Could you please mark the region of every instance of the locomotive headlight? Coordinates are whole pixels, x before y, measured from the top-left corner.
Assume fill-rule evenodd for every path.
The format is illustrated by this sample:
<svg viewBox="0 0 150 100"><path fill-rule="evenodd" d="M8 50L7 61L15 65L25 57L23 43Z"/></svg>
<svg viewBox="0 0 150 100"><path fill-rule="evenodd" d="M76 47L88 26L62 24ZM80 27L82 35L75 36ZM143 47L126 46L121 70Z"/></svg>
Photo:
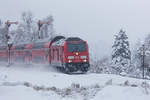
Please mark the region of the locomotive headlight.
<svg viewBox="0 0 150 100"><path fill-rule="evenodd" d="M81 59L86 59L88 57L86 56L81 56Z"/></svg>
<svg viewBox="0 0 150 100"><path fill-rule="evenodd" d="M74 56L68 56L68 59L74 59Z"/></svg>
<svg viewBox="0 0 150 100"><path fill-rule="evenodd" d="M85 60L84 58L83 62L87 62L86 58Z"/></svg>
<svg viewBox="0 0 150 100"><path fill-rule="evenodd" d="M76 55L79 55L78 51L77 53L76 51Z"/></svg>
<svg viewBox="0 0 150 100"><path fill-rule="evenodd" d="M73 62L71 61L73 60L68 60L69 63Z"/></svg>

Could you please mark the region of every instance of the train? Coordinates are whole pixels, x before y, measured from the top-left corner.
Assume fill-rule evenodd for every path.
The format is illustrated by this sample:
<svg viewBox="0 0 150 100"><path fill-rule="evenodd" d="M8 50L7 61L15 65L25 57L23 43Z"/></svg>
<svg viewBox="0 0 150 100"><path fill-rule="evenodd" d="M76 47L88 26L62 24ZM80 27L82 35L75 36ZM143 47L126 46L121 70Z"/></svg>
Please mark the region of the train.
<svg viewBox="0 0 150 100"><path fill-rule="evenodd" d="M86 73L89 69L90 65L89 60L89 54L88 43L85 41L78 37L67 37L67 38L63 36L56 36L56 37L51 40L50 40L47 42L41 42L27 43L15 45L16 44L8 44L8 46L0 46L0 61L3 62L7 62L10 64L18 63L31 64L48 64L57 68L66 73L71 73L81 71L81 72Z"/></svg>

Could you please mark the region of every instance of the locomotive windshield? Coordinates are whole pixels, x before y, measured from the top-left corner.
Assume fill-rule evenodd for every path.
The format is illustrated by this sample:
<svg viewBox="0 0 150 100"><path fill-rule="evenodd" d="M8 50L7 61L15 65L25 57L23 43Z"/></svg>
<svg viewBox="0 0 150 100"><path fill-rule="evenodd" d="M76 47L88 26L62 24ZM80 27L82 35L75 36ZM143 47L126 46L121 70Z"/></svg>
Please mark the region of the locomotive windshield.
<svg viewBox="0 0 150 100"><path fill-rule="evenodd" d="M76 44L74 43L69 43L67 44L67 48L69 52L79 52L80 51L81 52L86 51L86 44L83 42L79 43Z"/></svg>

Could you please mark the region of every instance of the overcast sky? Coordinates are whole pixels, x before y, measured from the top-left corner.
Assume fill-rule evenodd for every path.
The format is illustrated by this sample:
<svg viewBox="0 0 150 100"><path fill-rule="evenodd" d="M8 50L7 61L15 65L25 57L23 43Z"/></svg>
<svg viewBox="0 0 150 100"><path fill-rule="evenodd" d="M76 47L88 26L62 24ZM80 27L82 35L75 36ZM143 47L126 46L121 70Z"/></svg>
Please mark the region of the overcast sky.
<svg viewBox="0 0 150 100"><path fill-rule="evenodd" d="M98 53L101 57L105 55L110 53L111 46L113 41L113 35L118 32L119 32L120 28L122 28L127 31L126 32L132 45L133 45L138 38L144 38L145 34L149 33L150 31L150 0L1 0L0 5L0 18L4 21L8 19L13 21L18 20L20 20L20 16L23 11L32 11L36 19L41 19L49 15L53 15L55 22L54 20L55 29L57 33L69 34L71 36L79 36L88 41L90 45L92 51L90 52L94 52L94 56Z"/></svg>

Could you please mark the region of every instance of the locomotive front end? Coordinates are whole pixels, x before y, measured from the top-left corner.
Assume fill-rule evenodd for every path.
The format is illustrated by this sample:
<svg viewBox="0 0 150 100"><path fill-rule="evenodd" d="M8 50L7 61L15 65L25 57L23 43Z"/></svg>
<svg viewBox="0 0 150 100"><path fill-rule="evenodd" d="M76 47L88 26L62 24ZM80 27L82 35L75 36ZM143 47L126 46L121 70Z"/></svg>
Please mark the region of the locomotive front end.
<svg viewBox="0 0 150 100"><path fill-rule="evenodd" d="M65 60L66 64L65 62L66 71L70 72L74 72L78 71L87 72L90 66L89 61L89 57L88 46L87 42L77 38L72 38L74 39L68 39L65 44L64 48L65 54Z"/></svg>

